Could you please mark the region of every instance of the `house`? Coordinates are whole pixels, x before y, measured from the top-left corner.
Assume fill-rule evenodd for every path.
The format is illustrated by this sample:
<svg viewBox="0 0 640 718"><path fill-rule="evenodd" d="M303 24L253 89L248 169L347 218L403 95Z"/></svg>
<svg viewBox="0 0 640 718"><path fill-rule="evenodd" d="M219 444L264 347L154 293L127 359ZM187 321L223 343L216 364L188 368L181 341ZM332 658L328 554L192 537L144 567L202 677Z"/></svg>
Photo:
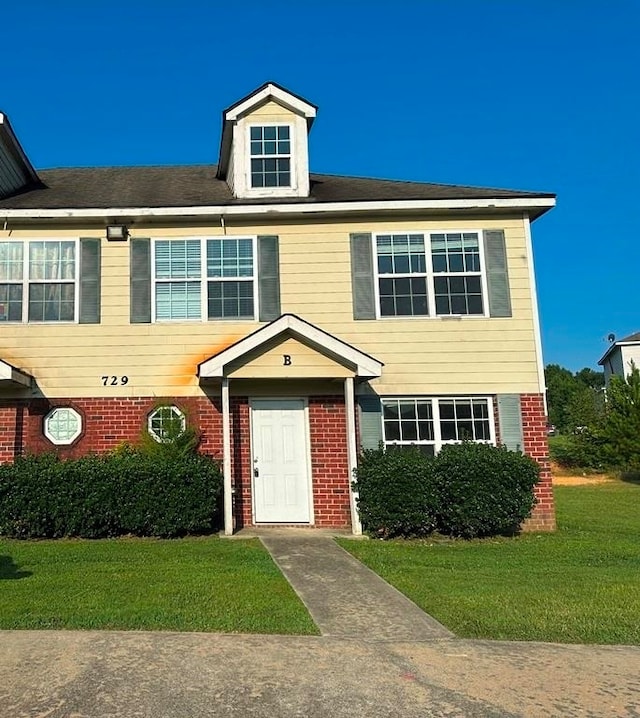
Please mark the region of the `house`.
<svg viewBox="0 0 640 718"><path fill-rule="evenodd" d="M637 332L616 341L614 335L610 335L611 342L609 347L598 363L604 369L605 383L608 386L611 377L614 376L626 377L630 374L633 366L640 368L640 332Z"/></svg>
<svg viewBox="0 0 640 718"><path fill-rule="evenodd" d="M251 524L361 528L350 480L361 447L416 444L427 454L462 439L503 444L533 456L542 466L537 505L526 527L536 530L555 527L547 450L543 371L530 224L556 204L553 194L315 174L309 171L308 139L318 108L275 83L267 83L225 110L218 166L104 167L34 170L4 114L0 119L0 461L10 461L20 454L56 449L64 457L113 448L146 432L161 441L172 427L194 426L202 435L201 451L223 459L226 533Z"/></svg>

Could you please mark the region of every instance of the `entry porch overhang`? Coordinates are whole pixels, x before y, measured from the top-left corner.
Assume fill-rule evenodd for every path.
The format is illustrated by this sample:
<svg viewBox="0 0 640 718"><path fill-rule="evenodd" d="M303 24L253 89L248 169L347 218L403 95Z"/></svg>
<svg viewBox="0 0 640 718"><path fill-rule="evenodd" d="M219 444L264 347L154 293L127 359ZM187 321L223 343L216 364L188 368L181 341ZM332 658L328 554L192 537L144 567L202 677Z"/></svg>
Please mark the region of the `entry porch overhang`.
<svg viewBox="0 0 640 718"><path fill-rule="evenodd" d="M344 371L337 371L339 366L347 369L352 377L363 380L381 377L383 363L327 332L293 314L285 314L277 319L252 333L201 363L198 367L199 380L216 379L233 376L234 371L257 356L291 338L310 348L336 364L335 378L345 377ZM331 376L331 369L323 368L322 377ZM287 365L283 364L282 378L287 378ZM267 376L258 369L255 378ZM309 368L309 378L313 378L313 369ZM278 378L278 375L271 374L268 378Z"/></svg>
<svg viewBox="0 0 640 718"><path fill-rule="evenodd" d="M0 359L0 387L12 387L16 388L21 387L30 387L32 384L32 377L25 372Z"/></svg>
<svg viewBox="0 0 640 718"><path fill-rule="evenodd" d="M344 387L348 476L352 476L357 464L356 420L355 409L355 381L364 381L381 376L383 363L327 332L293 314L285 314L199 364L197 374L201 382L221 381L223 445L224 533L228 535L233 533L233 507L232 458L229 384L232 379L314 379L340 380ZM361 535L362 529L357 508L357 498L349 481L352 533Z"/></svg>

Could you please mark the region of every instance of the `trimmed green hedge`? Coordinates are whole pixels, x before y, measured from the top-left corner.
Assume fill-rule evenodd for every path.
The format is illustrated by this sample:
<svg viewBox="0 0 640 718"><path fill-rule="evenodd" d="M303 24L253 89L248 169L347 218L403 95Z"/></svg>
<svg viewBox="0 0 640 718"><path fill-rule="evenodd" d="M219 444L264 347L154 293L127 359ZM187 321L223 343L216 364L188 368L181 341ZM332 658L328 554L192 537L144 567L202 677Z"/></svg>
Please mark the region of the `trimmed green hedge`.
<svg viewBox="0 0 640 718"><path fill-rule="evenodd" d="M0 535L15 538L54 538L66 536L89 538L99 538L123 535L170 537L196 533L210 533L219 527L219 502L222 486L222 478L218 464L210 458L193 453L173 458L127 449L107 454L90 455L74 460L60 460L54 455L42 455L19 458L12 464L0 465Z"/></svg>
<svg viewBox="0 0 640 718"><path fill-rule="evenodd" d="M369 533L383 538L426 535L435 530L446 535L468 538L515 533L535 504L533 489L539 478L539 465L529 457L501 447L465 442L461 444L445 445L436 457L425 456L417 450L367 450L361 454L353 488L359 493L358 504L364 529Z"/></svg>
<svg viewBox="0 0 640 718"><path fill-rule="evenodd" d="M367 531L384 538L399 536L416 536L430 534L436 526L432 461L428 461L417 449L385 451L381 448L374 450L365 450L361 455L356 473L359 496L358 505L362 522Z"/></svg>
<svg viewBox="0 0 640 718"><path fill-rule="evenodd" d="M467 538L516 533L522 523L529 515L535 503L533 488L539 479L539 466L532 458L520 453L510 451L503 447L466 442L461 444L445 445L434 460L435 481L438 507L438 530L444 534Z"/></svg>

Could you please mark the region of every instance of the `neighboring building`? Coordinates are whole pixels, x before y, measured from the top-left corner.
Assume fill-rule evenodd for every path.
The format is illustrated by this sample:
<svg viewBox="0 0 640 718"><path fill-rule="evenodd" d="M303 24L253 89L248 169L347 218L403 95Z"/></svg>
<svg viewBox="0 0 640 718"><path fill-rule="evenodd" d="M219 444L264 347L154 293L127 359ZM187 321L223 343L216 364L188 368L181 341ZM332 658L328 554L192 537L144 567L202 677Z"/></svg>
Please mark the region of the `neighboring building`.
<svg viewBox="0 0 640 718"><path fill-rule="evenodd" d="M630 374L633 366L640 368L640 331L618 340L611 335L612 342L607 350L597 364L603 366L605 378L605 384L608 385L611 377L614 376L626 377Z"/></svg>
<svg viewBox="0 0 640 718"><path fill-rule="evenodd" d="M226 531L250 524L293 524L360 529L350 482L360 446L418 444L427 454L463 438L503 444L531 455L543 466L537 503L527 528L548 529L555 527L547 453L543 366L529 224L556 204L552 194L309 174L308 140L317 107L270 82L224 111L219 166L69 168L34 171L4 116L0 122L0 460L52 449L67 457L113 448L148 431L160 439L170 427L190 425L202 433L201 450L224 460Z"/></svg>

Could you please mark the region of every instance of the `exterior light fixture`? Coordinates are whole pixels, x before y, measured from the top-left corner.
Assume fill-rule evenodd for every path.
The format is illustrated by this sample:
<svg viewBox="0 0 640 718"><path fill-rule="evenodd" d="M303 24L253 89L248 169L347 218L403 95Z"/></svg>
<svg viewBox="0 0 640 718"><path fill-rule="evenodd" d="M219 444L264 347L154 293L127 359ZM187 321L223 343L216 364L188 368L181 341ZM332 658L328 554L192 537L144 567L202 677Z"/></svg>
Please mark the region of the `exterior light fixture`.
<svg viewBox="0 0 640 718"><path fill-rule="evenodd" d="M129 235L128 229L126 225L120 225L117 224L113 225L108 225L106 228L106 237L108 241L126 241Z"/></svg>

